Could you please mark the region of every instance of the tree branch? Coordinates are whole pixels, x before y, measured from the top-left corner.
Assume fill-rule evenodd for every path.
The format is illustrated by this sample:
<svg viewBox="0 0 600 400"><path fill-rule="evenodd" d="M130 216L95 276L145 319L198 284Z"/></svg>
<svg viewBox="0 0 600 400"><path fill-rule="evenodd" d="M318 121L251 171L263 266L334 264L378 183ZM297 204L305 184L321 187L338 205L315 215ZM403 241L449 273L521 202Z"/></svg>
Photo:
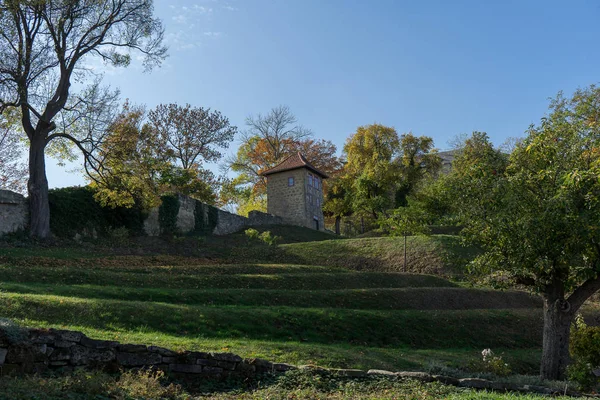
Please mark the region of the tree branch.
<svg viewBox="0 0 600 400"><path fill-rule="evenodd" d="M575 311L579 309L587 299L599 290L600 290L600 276L589 279L576 289L567 299L571 306L571 310Z"/></svg>

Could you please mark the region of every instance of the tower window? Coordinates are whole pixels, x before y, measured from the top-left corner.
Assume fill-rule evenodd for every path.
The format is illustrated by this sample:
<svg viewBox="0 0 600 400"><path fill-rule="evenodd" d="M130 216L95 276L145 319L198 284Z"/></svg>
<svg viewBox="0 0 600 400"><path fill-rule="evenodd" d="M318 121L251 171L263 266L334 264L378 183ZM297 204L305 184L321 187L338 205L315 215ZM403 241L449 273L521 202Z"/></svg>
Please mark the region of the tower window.
<svg viewBox="0 0 600 400"><path fill-rule="evenodd" d="M294 186L295 183L294 178L295 177L289 177L288 180L288 185L289 187Z"/></svg>

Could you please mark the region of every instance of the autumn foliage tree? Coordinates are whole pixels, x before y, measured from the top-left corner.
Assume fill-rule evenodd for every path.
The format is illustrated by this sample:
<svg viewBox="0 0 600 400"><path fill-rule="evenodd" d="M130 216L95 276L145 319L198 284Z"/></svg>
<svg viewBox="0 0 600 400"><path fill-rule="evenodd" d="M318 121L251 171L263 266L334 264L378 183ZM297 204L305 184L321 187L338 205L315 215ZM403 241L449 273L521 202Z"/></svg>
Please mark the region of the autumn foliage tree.
<svg viewBox="0 0 600 400"><path fill-rule="evenodd" d="M167 191L166 184L164 177L172 168L169 156L159 144L160 138L156 130L144 123L145 111L143 107L130 105L126 102L122 111L116 119L110 126L106 135L95 151L88 174L91 184L96 190L96 199L104 206L115 207L119 206L130 207L137 205L145 209L160 205L160 195Z"/></svg>
<svg viewBox="0 0 600 400"><path fill-rule="evenodd" d="M348 138L344 147L344 155L346 162L343 172L345 179L351 184L346 188L352 192L352 206L355 211L369 213L376 219L387 210L393 208L394 202L394 192L400 178L400 169L398 163L394 161L400 153L400 139L395 129L378 124L358 127L356 132Z"/></svg>
<svg viewBox="0 0 600 400"><path fill-rule="evenodd" d="M279 106L271 110L268 114L248 117L246 121L247 130L242 134L240 146L235 156L228 159L226 163L227 168L238 174L235 178L225 184L221 192L221 202L226 203L237 203L240 214L244 214L254 209L266 211L266 179L259 174L264 171L275 166L294 153L301 152L316 167L329 175L333 174L340 169L342 165L336 154L336 146L329 141L313 139L312 132L297 123L297 119L286 106Z"/></svg>
<svg viewBox="0 0 600 400"><path fill-rule="evenodd" d="M218 112L199 107L179 106L175 104L161 105L147 114L143 107L133 106L126 103L120 115L110 127L107 134L94 154L90 177L97 189L97 198L102 204L112 206L131 206L135 204L148 208L158 205L162 195L169 193L184 194L208 203L214 203L217 183L213 173L204 168L204 163L218 160L222 155L221 150L227 148L235 133L236 127L230 125L228 119Z"/></svg>

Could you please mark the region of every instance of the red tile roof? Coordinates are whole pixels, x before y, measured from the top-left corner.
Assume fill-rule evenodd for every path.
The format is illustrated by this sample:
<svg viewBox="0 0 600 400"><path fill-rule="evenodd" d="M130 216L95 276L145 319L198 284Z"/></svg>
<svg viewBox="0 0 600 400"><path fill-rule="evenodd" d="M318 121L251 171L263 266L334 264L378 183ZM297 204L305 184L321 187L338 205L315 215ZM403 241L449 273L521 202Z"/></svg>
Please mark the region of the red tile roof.
<svg viewBox="0 0 600 400"><path fill-rule="evenodd" d="M275 173L287 171L296 169L301 168L306 168L325 179L329 177L328 175L314 167L300 152L292 155L287 158L279 164L272 168L265 171L260 174L263 176L267 176Z"/></svg>

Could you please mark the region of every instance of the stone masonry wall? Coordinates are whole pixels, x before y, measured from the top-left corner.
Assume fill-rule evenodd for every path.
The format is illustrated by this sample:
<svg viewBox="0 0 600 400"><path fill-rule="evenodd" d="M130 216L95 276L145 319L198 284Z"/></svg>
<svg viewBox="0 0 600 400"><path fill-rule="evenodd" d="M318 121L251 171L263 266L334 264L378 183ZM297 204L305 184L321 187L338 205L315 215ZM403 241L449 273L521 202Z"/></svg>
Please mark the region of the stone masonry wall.
<svg viewBox="0 0 600 400"><path fill-rule="evenodd" d="M216 225L212 230L211 234L216 235L225 235L237 232L247 227L252 227L264 225L281 225L285 223L283 219L279 217L257 211L252 211L248 217L237 215L220 209L216 209ZM212 206L204 205L201 207L197 207L198 201L187 196L179 195L179 210L177 216L176 226L181 234L187 234L195 231L196 225L196 213L201 209L204 214L200 217L207 225L209 220L208 211ZM149 214L144 223L144 232L149 236L158 236L162 233L159 220L159 207L155 207Z"/></svg>
<svg viewBox="0 0 600 400"><path fill-rule="evenodd" d="M259 359L243 359L237 355L229 353L179 352L159 347L134 344L122 344L116 341L94 340L77 331L32 329L26 331L25 337L11 343L3 331L0 340L0 367L1 375L16 373L41 373L51 370L69 371L79 368L91 368L109 371L134 368L150 368L159 369L173 376L194 378L203 377L222 378L230 376L250 377L260 373L285 371L293 367L286 364L278 364Z"/></svg>
<svg viewBox="0 0 600 400"><path fill-rule="evenodd" d="M240 231L242 229L245 227L250 226L248 218L235 214L230 213L219 209L218 212L218 220L217 225L213 231L213 235L224 235Z"/></svg>
<svg viewBox="0 0 600 400"><path fill-rule="evenodd" d="M581 393L563 389L557 390L539 386L499 382L478 378L458 378L421 372L405 371L396 372L373 369L368 370L324 368L312 365L298 366L282 363L274 363L266 360L254 358L246 359L231 353L215 353L184 351L178 352L160 347L135 344L122 344L118 342L91 339L82 333L75 331L48 329L36 329L24 330L11 326L10 330L19 329L18 336L5 330L0 331L0 376L20 374L39 374L51 371L69 372L78 369L93 369L115 372L126 369L148 369L161 370L173 378L188 380L207 379L221 379L230 377L251 378L267 373L280 373L297 369L327 372L350 378L364 378L368 376L386 377L394 379L408 379L426 382L439 382L443 384L480 390L509 391L550 395L565 395L581 397Z"/></svg>
<svg viewBox="0 0 600 400"><path fill-rule="evenodd" d="M324 201L322 187L322 180L319 188L318 189L313 186L310 186L308 177L305 180L305 193L310 194L313 201L312 205L308 200L307 196L305 196L305 221L304 226L315 229L315 218L319 223L319 230L324 230L324 218L322 206ZM310 171L306 171L307 176Z"/></svg>
<svg viewBox="0 0 600 400"><path fill-rule="evenodd" d="M0 236L3 236L4 234L17 232L25 229L27 225L28 215L28 210L27 203L23 195L7 190L0 190Z"/></svg>
<svg viewBox="0 0 600 400"><path fill-rule="evenodd" d="M281 225L286 222L280 217L256 211L251 212L248 218L202 204L201 208L197 206L199 201L180 194L179 199L179 207L176 224L177 228L181 234L187 234L196 231L196 214L200 209L205 214L201 217L207 225L209 220L209 208L216 211L216 225L209 234L218 235L224 235L237 232L244 228L265 225ZM0 237L5 234L17 232L26 229L28 220L28 212L27 201L22 195L6 190L0 190ZM157 236L162 235L159 218L159 206L150 211L144 222L144 233L149 236Z"/></svg>
<svg viewBox="0 0 600 400"><path fill-rule="evenodd" d="M274 215L283 216L286 223L302 226L307 226L306 221L306 210L305 206L306 200L306 169L296 169L294 170L271 174L268 177L267 192L267 212ZM294 177L294 186L288 186L288 179Z"/></svg>

